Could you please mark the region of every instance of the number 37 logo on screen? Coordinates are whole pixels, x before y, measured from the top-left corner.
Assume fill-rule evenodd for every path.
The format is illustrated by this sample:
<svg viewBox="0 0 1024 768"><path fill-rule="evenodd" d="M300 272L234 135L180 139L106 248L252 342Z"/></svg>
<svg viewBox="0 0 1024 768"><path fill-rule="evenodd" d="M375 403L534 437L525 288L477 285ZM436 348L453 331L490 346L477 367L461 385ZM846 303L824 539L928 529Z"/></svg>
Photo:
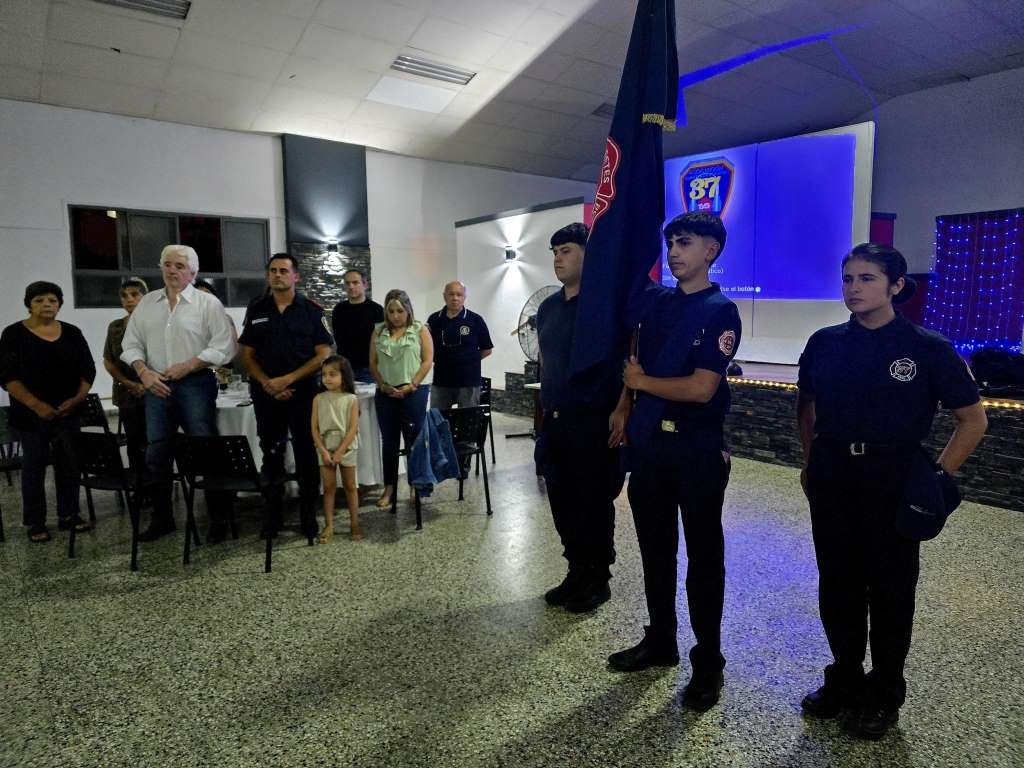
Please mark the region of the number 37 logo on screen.
<svg viewBox="0 0 1024 768"><path fill-rule="evenodd" d="M687 212L703 212L722 215L728 203L735 176L734 166L722 157L692 163L683 170L680 176L680 189L682 201Z"/></svg>

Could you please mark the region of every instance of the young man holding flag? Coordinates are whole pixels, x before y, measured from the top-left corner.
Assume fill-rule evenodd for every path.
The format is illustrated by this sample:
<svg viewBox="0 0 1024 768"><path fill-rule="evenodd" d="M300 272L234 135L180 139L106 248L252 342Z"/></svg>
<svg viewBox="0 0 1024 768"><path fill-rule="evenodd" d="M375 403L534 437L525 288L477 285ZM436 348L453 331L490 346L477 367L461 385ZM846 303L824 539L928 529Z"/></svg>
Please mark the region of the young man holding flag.
<svg viewBox="0 0 1024 768"><path fill-rule="evenodd" d="M731 400L725 374L740 342L741 326L737 308L708 277L709 269L724 248L727 233L720 219L712 214L688 213L675 217L664 229L669 266L678 283L675 290L653 283L633 299L632 313L640 319L635 352L624 367L624 388L613 421L626 424L630 474L628 492L641 553L650 624L639 644L609 656L609 667L624 672L678 664L676 606L678 528L677 515L681 510L687 557L686 591L691 625L697 641L690 653L692 677L683 694L683 705L704 712L717 702L723 680L720 629L724 598L724 539L720 515L731 466L722 427Z"/></svg>

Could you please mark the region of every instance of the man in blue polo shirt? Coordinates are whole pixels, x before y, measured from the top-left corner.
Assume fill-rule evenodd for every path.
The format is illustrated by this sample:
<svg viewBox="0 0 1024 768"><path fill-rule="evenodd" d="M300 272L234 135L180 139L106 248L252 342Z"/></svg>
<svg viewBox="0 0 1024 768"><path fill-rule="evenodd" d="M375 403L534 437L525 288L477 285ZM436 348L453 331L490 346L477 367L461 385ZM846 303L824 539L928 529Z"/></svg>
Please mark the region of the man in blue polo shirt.
<svg viewBox="0 0 1024 768"><path fill-rule="evenodd" d="M434 362L430 404L432 408L470 407L479 405L481 374L481 360L492 353L493 345L485 322L481 316L465 308L466 287L461 281L453 281L445 285L443 295L446 307L430 315L427 321L433 340L434 348Z"/></svg>

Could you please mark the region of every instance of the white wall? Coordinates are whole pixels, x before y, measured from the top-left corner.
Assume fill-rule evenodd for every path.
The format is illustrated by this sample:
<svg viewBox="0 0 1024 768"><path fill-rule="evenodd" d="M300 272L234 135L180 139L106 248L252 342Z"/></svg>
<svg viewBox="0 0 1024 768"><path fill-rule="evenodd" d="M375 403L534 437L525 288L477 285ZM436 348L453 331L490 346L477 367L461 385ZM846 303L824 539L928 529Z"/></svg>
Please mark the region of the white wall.
<svg viewBox="0 0 1024 768"><path fill-rule="evenodd" d="M517 338L509 335L519 324L521 311L527 299L540 287L559 284L552 270L552 255L549 249L550 237L555 231L572 222L583 221L583 208L581 204L493 220L461 227L456 230L459 276L469 287L466 305L485 318L495 345L494 353L483 361L482 374L492 379L492 387L504 389L504 372L522 372L526 358ZM516 247L520 257L508 263L503 260L504 245Z"/></svg>
<svg viewBox="0 0 1024 768"><path fill-rule="evenodd" d="M82 328L98 366L95 392L109 395L111 379L102 369L102 349L108 322L121 314L119 309L74 309L67 205L82 204L269 218L271 250L283 250L285 233L280 142L277 138L215 130L0 99L0 256L5 278L0 285L0 327L26 317L22 301L25 284L35 280L50 280L63 288L66 300L59 318ZM245 310L236 308L230 311L239 326Z"/></svg>
<svg viewBox="0 0 1024 768"><path fill-rule="evenodd" d="M367 175L373 294L379 302L390 288L403 288L409 293L417 318L422 319L443 306L443 284L459 278L469 286L468 306L492 321L475 303L486 293L473 279L461 273L462 265L457 258L455 222L546 202L575 197L593 197L594 186L590 183L538 176L367 151ZM495 378L495 386L503 386L503 372Z"/></svg>
<svg viewBox="0 0 1024 768"><path fill-rule="evenodd" d="M1024 204L1024 67L897 97L879 106L877 121L873 210L896 213L895 245L906 257L912 271L930 271L934 253L934 221L937 215L1020 207Z"/></svg>
<svg viewBox="0 0 1024 768"><path fill-rule="evenodd" d="M283 182L279 137L224 131L0 99L0 261L6 268L0 288L0 328L25 317L22 295L26 283L44 278L62 286L66 299L61 318L83 329L99 368L106 326L121 310L74 309L67 205L84 204L268 218L271 251L285 249ZM458 277L454 222L503 210L593 193L591 184L425 160L369 151L367 160L370 230L375 294L380 298L392 286L409 290L418 316L423 318L443 303L440 296L444 282ZM94 390L109 395L110 379L101 369ZM240 327L244 309L229 310Z"/></svg>

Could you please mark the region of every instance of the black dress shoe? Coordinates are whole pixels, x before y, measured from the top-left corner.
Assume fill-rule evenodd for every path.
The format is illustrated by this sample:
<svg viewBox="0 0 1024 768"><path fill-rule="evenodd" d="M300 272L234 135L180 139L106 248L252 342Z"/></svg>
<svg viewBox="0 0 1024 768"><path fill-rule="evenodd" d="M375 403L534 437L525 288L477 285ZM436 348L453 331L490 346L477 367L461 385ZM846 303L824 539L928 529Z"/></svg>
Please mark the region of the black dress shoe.
<svg viewBox="0 0 1024 768"><path fill-rule="evenodd" d="M713 676L694 675L683 691L681 701L683 706L694 711L705 712L712 708L719 700L724 681L723 673L719 672Z"/></svg>
<svg viewBox="0 0 1024 768"><path fill-rule="evenodd" d="M570 570L560 584L550 589L544 594L544 598L547 604L554 606L564 606L571 594L577 590L581 579L578 571Z"/></svg>
<svg viewBox="0 0 1024 768"><path fill-rule="evenodd" d="M864 739L875 740L881 739L892 726L896 724L899 718L899 709L891 709L878 705L873 705L861 711L854 728L854 735Z"/></svg>
<svg viewBox="0 0 1024 768"><path fill-rule="evenodd" d="M610 599L610 589L607 580L597 582L587 582L581 585L579 589L569 595L565 603L565 610L571 613L586 613L592 611Z"/></svg>
<svg viewBox="0 0 1024 768"><path fill-rule="evenodd" d="M638 671L655 666L676 666L679 662L679 655L674 639L667 642L656 642L651 639L645 627L645 637L636 646L611 654L608 658L608 666L615 671L628 672Z"/></svg>
<svg viewBox="0 0 1024 768"><path fill-rule="evenodd" d="M801 701L801 707L804 713L809 716L824 719L831 719L837 717L842 709L850 705L850 695L833 686L824 685L816 690L807 694Z"/></svg>
<svg viewBox="0 0 1024 768"><path fill-rule="evenodd" d="M173 520L160 522L156 521L152 521L147 529L139 533L138 540L141 542L148 542L155 541L170 533L173 533L176 529L175 524Z"/></svg>

